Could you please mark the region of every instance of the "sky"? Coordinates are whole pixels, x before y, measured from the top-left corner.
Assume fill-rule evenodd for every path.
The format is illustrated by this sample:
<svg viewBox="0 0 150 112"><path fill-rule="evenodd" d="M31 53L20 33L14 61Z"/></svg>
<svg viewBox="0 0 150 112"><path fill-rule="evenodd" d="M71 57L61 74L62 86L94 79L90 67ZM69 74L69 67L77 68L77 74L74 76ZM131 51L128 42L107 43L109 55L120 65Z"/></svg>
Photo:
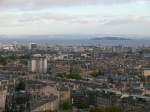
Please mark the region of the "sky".
<svg viewBox="0 0 150 112"><path fill-rule="evenodd" d="M38 35L61 34L100 34L121 35L132 35L145 36L150 37L150 0L0 0L0 35Z"/></svg>

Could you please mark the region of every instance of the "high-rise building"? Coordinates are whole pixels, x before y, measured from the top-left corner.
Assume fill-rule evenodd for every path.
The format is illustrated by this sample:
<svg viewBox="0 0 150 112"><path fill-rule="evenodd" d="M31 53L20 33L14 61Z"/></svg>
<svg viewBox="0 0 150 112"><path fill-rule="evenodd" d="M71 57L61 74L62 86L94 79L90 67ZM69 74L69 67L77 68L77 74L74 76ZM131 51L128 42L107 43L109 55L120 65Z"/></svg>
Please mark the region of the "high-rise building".
<svg viewBox="0 0 150 112"><path fill-rule="evenodd" d="M28 64L29 70L30 71L34 73L47 73L47 58L44 56L39 55L41 54L35 54L35 56L34 54Z"/></svg>
<svg viewBox="0 0 150 112"><path fill-rule="evenodd" d="M37 48L37 44L35 43L30 43L29 45L29 49L32 50L38 49Z"/></svg>

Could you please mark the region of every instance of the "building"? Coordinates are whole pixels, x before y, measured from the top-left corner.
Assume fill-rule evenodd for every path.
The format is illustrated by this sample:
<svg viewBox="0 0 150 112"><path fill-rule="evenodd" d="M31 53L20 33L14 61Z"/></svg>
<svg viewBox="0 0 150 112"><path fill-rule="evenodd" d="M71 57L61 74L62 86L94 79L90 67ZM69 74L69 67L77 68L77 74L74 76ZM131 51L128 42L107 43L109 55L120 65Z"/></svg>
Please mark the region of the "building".
<svg viewBox="0 0 150 112"><path fill-rule="evenodd" d="M88 108L89 106L89 96L86 90L74 90L76 91L72 91L72 102L73 106L77 107L75 108L80 108L80 109L84 108Z"/></svg>
<svg viewBox="0 0 150 112"><path fill-rule="evenodd" d="M30 43L29 45L29 49L32 50L38 49L37 48L37 44L35 43Z"/></svg>
<svg viewBox="0 0 150 112"><path fill-rule="evenodd" d="M0 85L0 112L3 111L4 111L5 107L6 96L7 94L7 90L3 90Z"/></svg>
<svg viewBox="0 0 150 112"><path fill-rule="evenodd" d="M40 98L39 100L34 102L32 106L32 111L30 112L58 112L59 107L58 103L59 105L59 101L57 96L56 96L50 95L52 96Z"/></svg>
<svg viewBox="0 0 150 112"><path fill-rule="evenodd" d="M144 67L143 72L144 77L150 77L150 68L145 68Z"/></svg>
<svg viewBox="0 0 150 112"><path fill-rule="evenodd" d="M58 101L59 101L58 104L59 105L64 104L62 103L70 101L70 96L71 98L70 94L71 96L70 90L68 86L61 83L62 84L51 82L46 82L36 81L28 80L27 83L28 87L27 85L28 91L29 93L36 98L38 97L42 98L40 97L47 97L56 96Z"/></svg>
<svg viewBox="0 0 150 112"><path fill-rule="evenodd" d="M146 83L147 82L150 82L150 67L145 67L144 69L143 67L142 73L145 78Z"/></svg>
<svg viewBox="0 0 150 112"><path fill-rule="evenodd" d="M57 84L57 89L58 95L57 95L59 98L59 102L60 100L59 104L61 105L66 102L70 102L71 94L70 90L68 86L63 84L59 84L58 86Z"/></svg>
<svg viewBox="0 0 150 112"><path fill-rule="evenodd" d="M30 95L25 91L17 91L15 92L14 92L10 94L9 93L6 97L6 101L5 110L7 112L30 112L31 108L30 110Z"/></svg>
<svg viewBox="0 0 150 112"><path fill-rule="evenodd" d="M39 55L41 54L35 54L37 55L33 55L31 59L28 63L28 68L30 72L35 73L47 73L47 67L48 69L47 64L47 58L44 56Z"/></svg>

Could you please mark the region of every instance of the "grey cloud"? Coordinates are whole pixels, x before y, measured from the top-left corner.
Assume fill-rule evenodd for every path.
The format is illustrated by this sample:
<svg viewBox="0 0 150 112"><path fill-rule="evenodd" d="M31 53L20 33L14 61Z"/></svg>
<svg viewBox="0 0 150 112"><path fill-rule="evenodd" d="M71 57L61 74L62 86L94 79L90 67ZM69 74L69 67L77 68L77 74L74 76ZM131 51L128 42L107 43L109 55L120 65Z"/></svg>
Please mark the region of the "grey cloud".
<svg viewBox="0 0 150 112"><path fill-rule="evenodd" d="M24 14L15 15L11 14L1 15L0 18L0 23L1 25L2 21L5 21L5 23L9 23L10 21L14 21L18 23L19 24L24 24L33 23L37 22L35 23L45 22L49 23L54 22L60 22L72 24L87 24L93 22L91 21L95 21L95 16L92 15L75 15L73 16L65 14L57 13L58 14L54 13L56 14L52 13L47 13L37 14L33 13L27 14L29 13L22 13ZM86 17L88 16L89 18ZM91 17L93 16L93 18Z"/></svg>
<svg viewBox="0 0 150 112"><path fill-rule="evenodd" d="M117 25L123 25L132 24L130 25L134 24L138 24L143 23L141 24L145 23L148 24L146 23L150 23L150 16L128 16L130 17L119 18L111 19L113 20L109 20L103 24L106 25L114 25L112 26Z"/></svg>
<svg viewBox="0 0 150 112"><path fill-rule="evenodd" d="M58 21L72 21L76 19L76 17L67 15L59 14L53 14L47 13L49 14L37 15L31 15L33 14L29 15L28 14L26 15L24 14L23 18L20 18L19 21L22 22L33 22L43 20L49 21L47 20Z"/></svg>
<svg viewBox="0 0 150 112"><path fill-rule="evenodd" d="M106 5L115 4L127 3L134 2L132 3L139 2L149 2L149 0L0 0L0 6L1 10L2 8L6 9L13 8L25 10L38 9L48 8L52 7L69 6L88 5L104 4Z"/></svg>

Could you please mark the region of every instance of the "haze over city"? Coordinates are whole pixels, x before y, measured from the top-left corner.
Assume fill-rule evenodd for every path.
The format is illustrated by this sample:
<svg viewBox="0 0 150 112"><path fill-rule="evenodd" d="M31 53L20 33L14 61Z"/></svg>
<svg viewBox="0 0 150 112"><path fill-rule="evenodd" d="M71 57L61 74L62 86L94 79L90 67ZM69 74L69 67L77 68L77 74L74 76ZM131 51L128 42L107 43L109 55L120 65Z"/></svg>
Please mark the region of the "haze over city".
<svg viewBox="0 0 150 112"><path fill-rule="evenodd" d="M88 34L92 35L99 34L120 35L125 35L130 36L134 35L134 37L145 37L149 38L150 34L149 30L150 28L150 0L12 0L0 0L0 35L44 35L63 34L61 35L68 34Z"/></svg>

